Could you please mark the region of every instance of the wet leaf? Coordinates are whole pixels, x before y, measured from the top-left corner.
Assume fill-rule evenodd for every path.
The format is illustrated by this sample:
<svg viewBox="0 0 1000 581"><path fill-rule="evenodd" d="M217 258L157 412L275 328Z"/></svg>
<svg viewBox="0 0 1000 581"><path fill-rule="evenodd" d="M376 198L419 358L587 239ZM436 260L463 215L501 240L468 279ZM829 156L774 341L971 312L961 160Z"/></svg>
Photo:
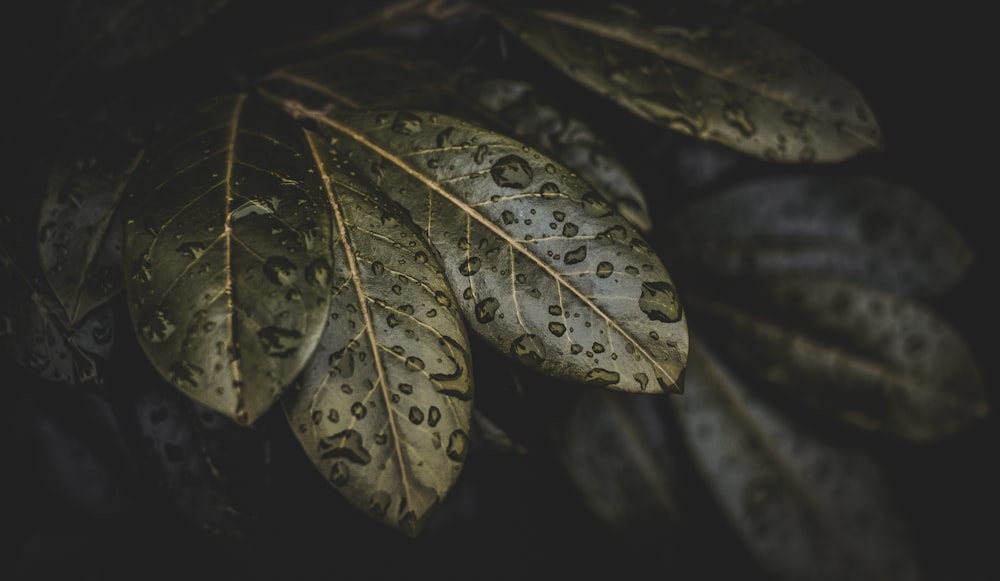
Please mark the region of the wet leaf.
<svg viewBox="0 0 1000 581"><path fill-rule="evenodd" d="M48 187L43 198L38 227L39 256L45 276L71 322L75 324L85 315L114 296L122 287L121 251L122 231L117 209L124 189L142 154L138 147L122 138L109 134L69 141L53 166Z"/></svg>
<svg viewBox="0 0 1000 581"><path fill-rule="evenodd" d="M531 144L561 161L594 187L597 192L614 206L615 210L644 232L648 232L652 227L648 206L641 190L628 169L583 120L565 114L527 82L513 79L491 78L485 75L464 76L456 85L456 90L460 96L471 101L476 107L490 112L489 119L497 121L498 129Z"/></svg>
<svg viewBox="0 0 1000 581"><path fill-rule="evenodd" d="M627 532L652 523L662 526L677 519L675 483L676 472L669 463L671 452L668 446L667 435L655 403L647 398L600 390L589 390L583 393L574 406L564 427L558 433L559 452L564 467L594 513L617 530Z"/></svg>
<svg viewBox="0 0 1000 581"><path fill-rule="evenodd" d="M953 286L965 273L973 257L961 234L929 203L909 188L871 176L819 176L797 175L747 181L700 202L674 218L665 229L667 243L673 250L672 255L715 274L768 276L786 273L810 273L836 275L889 291L920 296L941 294Z"/></svg>
<svg viewBox="0 0 1000 581"><path fill-rule="evenodd" d="M124 259L129 308L140 344L161 375L190 397L244 424L251 424L273 404L309 359L322 331L329 311L331 258L329 240L330 217L321 180L312 165L303 134L294 122L240 94L208 100L173 128L129 191L131 200L126 221Z"/></svg>
<svg viewBox="0 0 1000 581"><path fill-rule="evenodd" d="M701 327L692 342L687 394L673 401L683 434L696 465L727 518L765 570L776 579L815 580L918 579L916 562L907 539L906 525L894 508L885 479L877 464L860 448L818 437L802 429L751 393L699 339Z"/></svg>
<svg viewBox="0 0 1000 581"><path fill-rule="evenodd" d="M255 516L253 508L269 484L269 442L261 430L246 430L210 409L177 393L166 384L156 382L141 387L134 408L139 437L144 444L143 452L157 483L161 485L168 500L183 518L206 533L240 538L252 529Z"/></svg>
<svg viewBox="0 0 1000 581"><path fill-rule="evenodd" d="M727 347L727 353L757 380L821 414L832 416L853 426L912 441L929 441L950 436L989 413L982 378L964 338L947 322L921 304L907 298L840 280L786 276L762 285L746 285L739 289L743 299L729 303L689 295L690 308L697 313L707 332Z"/></svg>
<svg viewBox="0 0 1000 581"><path fill-rule="evenodd" d="M0 245L0 282L6 292L0 299L0 343L19 365L30 370L45 380L76 385L103 381L99 369L99 361L110 357L114 336L113 314L109 305L104 305L92 311L74 326L69 322L60 306L48 293L43 283L20 268L6 248Z"/></svg>
<svg viewBox="0 0 1000 581"><path fill-rule="evenodd" d="M316 350L293 389L288 391L284 401L288 420L311 460L335 488L363 513L416 536L431 510L438 506L461 472L469 444L473 391L470 351L461 314L433 249L427 245L402 209L381 197L369 180L357 176L364 173L316 133L308 137L316 162L326 179L326 196L334 217L332 314Z"/></svg>
<svg viewBox="0 0 1000 581"><path fill-rule="evenodd" d="M644 119L682 133L717 142L763 159L786 162L836 162L882 146L882 136L871 110L856 88L806 49L761 26L745 20L696 8L671 7L644 12L619 2L603 8L577 7L567 11L535 5L529 8L491 8L498 21L532 49L580 83L614 101Z"/></svg>
<svg viewBox="0 0 1000 581"><path fill-rule="evenodd" d="M686 318L667 270L634 227L568 169L517 141L442 114L404 110L328 116L291 107L293 113L310 117L335 141L334 148L363 168L388 196L407 209L415 223L440 254L446 274L473 331L507 356L544 374L617 390L633 392L680 391L687 345Z"/></svg>

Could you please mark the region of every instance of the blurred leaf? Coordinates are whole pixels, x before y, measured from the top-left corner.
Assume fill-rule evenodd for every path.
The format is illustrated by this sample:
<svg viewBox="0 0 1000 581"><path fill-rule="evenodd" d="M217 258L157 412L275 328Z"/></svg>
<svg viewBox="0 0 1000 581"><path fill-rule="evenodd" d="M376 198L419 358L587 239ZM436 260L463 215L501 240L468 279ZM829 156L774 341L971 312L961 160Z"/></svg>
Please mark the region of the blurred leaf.
<svg viewBox="0 0 1000 581"><path fill-rule="evenodd" d="M374 113L326 115L293 108L291 112L314 119L335 143L335 148L362 168L386 194L405 208L441 256L444 269L472 331L513 359L544 374L622 391L643 392L679 391L686 354L686 320L667 270L638 232L568 169L517 141L443 114L403 110Z"/></svg>
<svg viewBox="0 0 1000 581"><path fill-rule="evenodd" d="M697 337L701 337L699 326L692 344L687 393L672 402L696 466L728 519L765 570L776 579L802 580L905 580L918 578L916 562L907 540L906 523L895 512L884 477L877 464L860 449L811 435L754 396Z"/></svg>
<svg viewBox="0 0 1000 581"><path fill-rule="evenodd" d="M275 402L309 359L328 318L330 295L330 217L322 182L305 155L309 150L299 126L244 95L219 97L202 103L190 116L177 122L129 188L130 202L125 229L124 259L129 308L140 344L161 375L190 397L244 424L251 424Z"/></svg>
<svg viewBox="0 0 1000 581"><path fill-rule="evenodd" d="M169 501L183 518L207 533L242 538L251 530L256 516L253 510L254 504L269 485L269 442L262 431L245 429L233 423L227 418L176 392L164 383L154 382L137 387L139 394L134 407L140 436L156 484L163 487Z"/></svg>
<svg viewBox="0 0 1000 581"><path fill-rule="evenodd" d="M697 313L707 335L727 347L727 353L755 379L821 414L833 416L853 426L912 441L927 441L948 437L989 413L981 375L965 341L949 324L923 305L906 298L836 279L785 276L759 285L744 284L730 303L692 295L687 297L690 308Z"/></svg>
<svg viewBox="0 0 1000 581"><path fill-rule="evenodd" d="M316 164L325 177L327 200L333 214L332 314L316 350L293 389L289 390L284 401L288 419L308 455L323 475L361 511L411 535L417 535L430 511L439 504L460 474L468 448L473 392L472 364L462 316L435 254L400 208L383 199L371 183L354 177L361 173L316 133L307 135Z"/></svg>
<svg viewBox="0 0 1000 581"><path fill-rule="evenodd" d="M942 294L954 285L965 273L973 257L960 232L926 200L908 188L871 176L826 176L795 175L746 181L697 203L672 219L664 228L667 245L671 248L671 255L711 273L728 276L810 273L839 276L892 292L921 296Z"/></svg>
<svg viewBox="0 0 1000 581"><path fill-rule="evenodd" d="M498 21L528 46L577 81L649 121L698 138L718 142L748 154L776 162L837 162L869 150L881 150L883 138L872 113L857 89L804 48L770 30L746 20L695 8L672 7L645 12L621 3L596 8L574 5L570 11L544 6L491 8Z"/></svg>
<svg viewBox="0 0 1000 581"><path fill-rule="evenodd" d="M64 309L71 323L76 323L91 310L107 301L121 290L123 275L121 265L122 228L117 211L123 190L142 156L138 147L114 134L73 136L63 148L53 166L48 187L43 198L38 229L39 256L45 276Z"/></svg>
<svg viewBox="0 0 1000 581"><path fill-rule="evenodd" d="M43 379L73 385L103 381L98 368L98 359L109 359L114 336L113 315L110 306L105 305L94 310L74 326L67 319L62 309L41 281L22 270L8 250L0 244L0 280L5 292L0 298L0 344L20 366L29 369Z"/></svg>
<svg viewBox="0 0 1000 581"><path fill-rule="evenodd" d="M585 390L580 396L563 428L557 432L560 457L567 472L591 509L604 521L620 532L626 534L652 524L657 527L668 526L677 519L677 503L674 480L676 473L669 462L672 452L668 447L667 436L655 401L649 398L598 390Z"/></svg>
<svg viewBox="0 0 1000 581"><path fill-rule="evenodd" d="M528 82L514 79L494 78L484 73L462 75L456 84L456 92L480 112L488 112L486 119L494 122L498 130L529 143L559 160L582 177L623 216L644 232L650 232L652 225L647 203L638 185L626 167L583 120L564 114Z"/></svg>

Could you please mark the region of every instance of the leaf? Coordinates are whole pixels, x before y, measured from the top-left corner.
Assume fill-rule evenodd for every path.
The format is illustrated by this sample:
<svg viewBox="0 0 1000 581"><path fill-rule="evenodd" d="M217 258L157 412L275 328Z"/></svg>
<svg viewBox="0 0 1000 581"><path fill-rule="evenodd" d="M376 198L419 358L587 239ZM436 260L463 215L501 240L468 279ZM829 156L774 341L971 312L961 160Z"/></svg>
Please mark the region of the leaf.
<svg viewBox="0 0 1000 581"><path fill-rule="evenodd" d="M855 87L802 47L768 29L745 20L700 9L675 7L644 13L621 2L598 8L574 6L571 11L535 6L527 8L497 6L490 9L497 20L533 50L581 84L609 98L644 119L679 132L723 144L755 157L784 162L838 162L865 151L882 149L882 136L871 110Z"/></svg>
<svg viewBox="0 0 1000 581"><path fill-rule="evenodd" d="M821 414L831 415L858 428L918 442L946 438L989 413L982 378L965 340L948 323L921 304L902 297L840 280L786 276L758 286L743 285L738 293L745 299L732 304L691 295L687 299L709 334L727 347L727 353L757 380Z"/></svg>
<svg viewBox="0 0 1000 581"><path fill-rule="evenodd" d="M326 116L287 105L293 113L311 118L336 141L335 148L366 171L388 196L403 206L441 256L448 280L473 331L509 357L544 374L622 391L639 392L680 391L687 346L686 320L668 271L634 227L569 170L519 142L443 114L404 110Z"/></svg>
<svg viewBox="0 0 1000 581"><path fill-rule="evenodd" d="M473 391L470 351L462 318L434 251L424 241L402 209L384 200L360 169L331 147L326 138L310 133L309 144L326 181L326 197L333 214L333 287L332 314L316 350L293 389L284 398L287 417L307 454L332 485L362 512L416 536L430 511L439 504L460 474L469 445Z"/></svg>
<svg viewBox="0 0 1000 581"><path fill-rule="evenodd" d="M204 103L168 135L128 195L134 198L126 216L124 260L129 307L138 340L160 374L187 395L247 426L270 408L307 362L322 332L329 311L331 259L328 236L330 221L323 186L311 163L303 134L294 122L243 95L219 97Z"/></svg>
<svg viewBox="0 0 1000 581"><path fill-rule="evenodd" d="M45 276L71 322L75 324L85 315L114 296L122 287L121 249L122 233L120 219L116 213L122 193L142 154L136 146L119 137L109 134L71 140L54 164L42 203L38 228L39 255Z"/></svg>
<svg viewBox="0 0 1000 581"><path fill-rule="evenodd" d="M621 214L643 232L649 232L652 227L648 206L641 190L627 168L584 121L564 114L551 104L529 83L515 79L493 78L483 75L467 76L460 78L455 89L461 97L471 101L476 108L489 110L489 120L499 120L498 129L549 153L575 171Z"/></svg>
<svg viewBox="0 0 1000 581"><path fill-rule="evenodd" d="M206 533L237 538L246 536L253 526L255 502L267 487L269 480L269 443L261 430L243 430L227 418L175 392L165 384L155 382L139 387L139 395L135 402L134 414L144 454L157 483L162 486L169 502L183 518Z"/></svg>
<svg viewBox="0 0 1000 581"><path fill-rule="evenodd" d="M669 463L670 453L668 439L654 402L647 398L606 391L586 390L575 404L563 429L557 432L558 451L565 469L591 509L605 522L621 533L642 530L642 525L677 522L677 499L673 481L677 472Z"/></svg>
<svg viewBox="0 0 1000 581"><path fill-rule="evenodd" d="M103 381L98 368L98 360L110 358L114 335L113 312L108 304L94 310L74 326L66 318L62 309L46 291L44 284L21 269L7 249L0 244L0 281L7 292L0 298L0 344L5 352L10 353L19 365L33 371L40 378L51 381L76 385Z"/></svg>
<svg viewBox="0 0 1000 581"><path fill-rule="evenodd" d="M695 463L723 511L767 573L777 579L812 580L918 579L917 565L907 539L905 525L893 505L885 479L877 464L861 449L811 435L753 395L700 340L700 327L692 342L688 381L691 388L673 406Z"/></svg>
<svg viewBox="0 0 1000 581"><path fill-rule="evenodd" d="M839 276L889 291L920 296L939 295L953 286L967 271L973 256L962 236L937 209L909 188L872 176L819 176L797 175L747 181L695 204L669 222L665 230L667 245L674 251L670 254L720 276L767 276L788 273L812 273Z"/></svg>

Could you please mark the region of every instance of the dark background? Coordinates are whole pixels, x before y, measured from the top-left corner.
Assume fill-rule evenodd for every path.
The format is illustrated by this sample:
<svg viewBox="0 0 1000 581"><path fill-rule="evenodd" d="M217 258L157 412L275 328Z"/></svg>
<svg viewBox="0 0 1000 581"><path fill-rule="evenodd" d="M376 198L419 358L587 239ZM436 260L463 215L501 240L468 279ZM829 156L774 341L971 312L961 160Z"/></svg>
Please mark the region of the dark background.
<svg viewBox="0 0 1000 581"><path fill-rule="evenodd" d="M482 448L473 451L458 486L423 535L413 541L359 517L330 491L273 413L260 428L272 434L268 491L243 499L260 513L243 542L201 534L173 508L138 455L135 428L128 421L129 385L150 381L152 373L131 337L123 305L118 305L117 349L107 383L113 401L38 380L3 357L0 375L10 401L4 406L1 456L8 460L0 519L7 534L4 578L106 578L118 574L151 579L186 578L454 578L519 579L582 574L693 579L733 572L752 579L760 574L703 491L689 500L703 509L704 520L680 532L651 527L641 541L626 542L590 514L549 451L541 445L525 457ZM967 276L955 289L930 304L965 335L982 371L993 411L997 405L992 327L996 323L993 242L995 104L986 102L985 80L994 74L984 17L953 3L826 2L805 0L753 16L810 49L859 87L878 117L887 146L883 153L816 170L831 173L865 170L912 187L935 204L963 233L976 255ZM4 96L6 173L14 185L33 182L23 176L37 150L57 138L46 119L68 116L110 93L136 90L141 94L210 92L231 88L268 65L241 57L266 43L295 39L364 8L365 2L321 3L293 0L255 5L233 3L218 18L174 48L147 61L57 82L66 24L57 18L63 2L37 3L19 18L10 18ZM928 445L874 447L910 526L925 579L974 581L1000 577L995 555L998 478L995 468L997 423L993 416L946 441ZM495 27L486 21L470 20L428 42L451 43L455 55L563 83L508 39L507 60L502 61ZM575 110L602 112L589 117L611 144L639 159L663 146L658 132L589 94L574 97ZM524 441L543 442L550 417L557 417L566 387L534 379L536 408L512 411ZM502 378L506 363L477 354L477 377L482 404L506 411L510 392ZM637 171L648 195L673 178L657 167ZM13 187L2 198L19 209L32 193ZM650 199L654 217L667 213L671 192Z"/></svg>

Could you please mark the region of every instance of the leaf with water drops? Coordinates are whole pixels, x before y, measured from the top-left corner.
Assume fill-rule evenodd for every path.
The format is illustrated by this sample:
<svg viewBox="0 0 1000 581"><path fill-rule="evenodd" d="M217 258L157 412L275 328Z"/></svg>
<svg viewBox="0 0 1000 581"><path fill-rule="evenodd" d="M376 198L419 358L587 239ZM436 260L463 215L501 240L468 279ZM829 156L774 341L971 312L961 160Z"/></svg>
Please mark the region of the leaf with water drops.
<svg viewBox="0 0 1000 581"><path fill-rule="evenodd" d="M127 420L136 425L143 455L155 481L162 486L169 502L184 520L206 533L238 538L244 536L252 529L255 516L254 510L265 494L270 478L269 442L263 430L244 430L224 416L178 393L168 385L157 380L138 386L137 396L129 410L135 415Z"/></svg>
<svg viewBox="0 0 1000 581"><path fill-rule="evenodd" d="M908 541L905 524L893 504L885 478L878 465L861 448L810 434L751 392L699 339L701 327L693 332L688 380L690 387L684 397L672 401L684 437L698 470L730 523L771 578L794 580L909 580L919 578L915 557Z"/></svg>
<svg viewBox="0 0 1000 581"><path fill-rule="evenodd" d="M297 115L308 115L333 138L335 149L361 166L387 195L404 207L441 256L446 276L473 331L507 356L542 373L610 389L633 392L680 391L687 347L686 319L668 270L635 228L578 177L562 165L515 140L443 114L406 110L330 115L292 109Z"/></svg>
<svg viewBox="0 0 1000 581"><path fill-rule="evenodd" d="M425 241L401 208L381 196L368 178L321 135L310 133L307 138L326 182L326 196L333 215L332 314L316 350L296 384L284 397L287 417L308 456L331 484L361 512L416 536L431 510L437 507L460 474L468 450L473 391L470 351L462 316L433 249Z"/></svg>
<svg viewBox="0 0 1000 581"><path fill-rule="evenodd" d="M909 188L871 176L819 176L795 175L746 181L703 200L674 217L665 228L666 243L680 260L722 276L763 276L800 273L836 275L889 291L920 296L943 294L961 278L972 261L971 252L959 231L933 206Z"/></svg>
<svg viewBox="0 0 1000 581"><path fill-rule="evenodd" d="M668 523L677 523L676 467L672 465L669 438L661 417L658 403L644 397L599 390L589 390L582 393L570 412L565 424L556 434L559 456L569 476L593 512L614 528L625 533L656 523L669 529Z"/></svg>
<svg viewBox="0 0 1000 581"><path fill-rule="evenodd" d="M275 402L308 360L326 323L330 301L330 217L323 186L300 128L291 120L242 94L209 99L177 122L129 188L130 203L126 217L124 259L129 308L140 344L160 374L187 395L243 424L251 424Z"/></svg>
<svg viewBox="0 0 1000 581"><path fill-rule="evenodd" d="M71 322L75 324L94 308L112 298L122 287L121 249L122 229L117 211L123 191L143 152L132 143L112 133L71 141L54 164L42 203L38 228L39 256L45 276Z"/></svg>
<svg viewBox="0 0 1000 581"><path fill-rule="evenodd" d="M110 305L105 304L93 310L75 325L70 323L60 305L48 292L43 282L23 269L4 246L0 244L0 282L6 292L0 299L0 345L19 365L32 371L43 379L73 385L102 381L98 361L110 359L114 336L113 314Z"/></svg>
<svg viewBox="0 0 1000 581"><path fill-rule="evenodd" d="M716 340L750 377L820 414L832 416L855 427L917 442L937 440L952 435L987 415L989 409L981 375L966 342L949 323L923 305L907 298L837 279L786 276L757 285L733 285L738 295L727 302L696 295L686 297L691 309L697 313L708 336Z"/></svg>
<svg viewBox="0 0 1000 581"><path fill-rule="evenodd" d="M653 227L644 195L628 169L583 120L565 114L528 82L513 79L493 78L479 74L462 76L455 84L457 94L472 103L473 108L486 113L486 120L493 121L498 129L549 153L579 174L623 216L645 233Z"/></svg>
<svg viewBox="0 0 1000 581"><path fill-rule="evenodd" d="M839 162L862 152L882 149L882 134L868 105L855 87L804 48L760 25L700 7L670 7L643 12L622 2L599 8L574 6L572 11L542 6L491 8L493 15L521 41L578 82L653 123L706 140L715 141L756 157L783 162Z"/></svg>

